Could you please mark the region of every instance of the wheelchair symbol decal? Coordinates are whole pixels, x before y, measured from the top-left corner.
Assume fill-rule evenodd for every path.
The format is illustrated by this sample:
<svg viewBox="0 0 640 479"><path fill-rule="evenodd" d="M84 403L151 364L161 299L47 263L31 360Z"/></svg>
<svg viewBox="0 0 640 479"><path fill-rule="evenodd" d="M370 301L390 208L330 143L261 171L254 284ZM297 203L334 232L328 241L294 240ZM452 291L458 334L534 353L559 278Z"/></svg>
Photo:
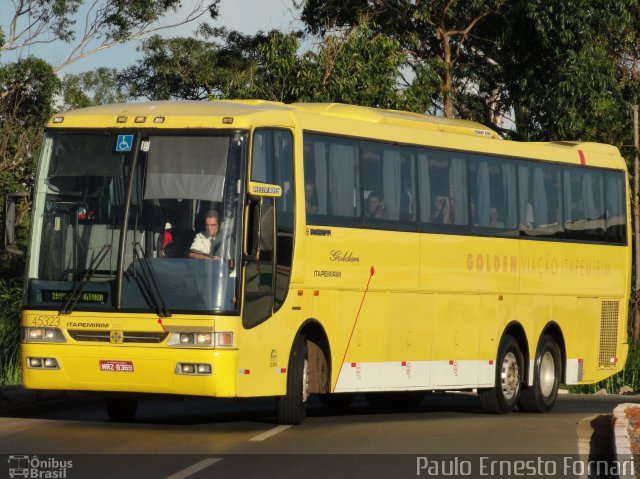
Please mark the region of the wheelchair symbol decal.
<svg viewBox="0 0 640 479"><path fill-rule="evenodd" d="M133 135L118 135L117 139L116 148L116 152L131 152L133 145Z"/></svg>

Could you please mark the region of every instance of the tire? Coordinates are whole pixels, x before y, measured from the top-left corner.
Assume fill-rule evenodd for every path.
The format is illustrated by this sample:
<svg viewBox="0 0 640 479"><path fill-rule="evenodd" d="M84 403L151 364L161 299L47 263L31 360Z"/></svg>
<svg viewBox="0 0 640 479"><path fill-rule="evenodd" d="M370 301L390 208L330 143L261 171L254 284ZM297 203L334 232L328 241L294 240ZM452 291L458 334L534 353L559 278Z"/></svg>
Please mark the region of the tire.
<svg viewBox="0 0 640 479"><path fill-rule="evenodd" d="M107 398L105 401L106 409L110 420L121 422L132 422L135 418L138 406L138 402L136 399L124 398Z"/></svg>
<svg viewBox="0 0 640 479"><path fill-rule="evenodd" d="M298 425L302 423L306 416L306 411L309 394L309 365L307 353L306 339L302 335L298 335L294 343L293 349L289 361L287 380L287 390L285 395L277 398L276 402L277 422L280 424L293 425Z"/></svg>
<svg viewBox="0 0 640 479"><path fill-rule="evenodd" d="M515 338L509 335L504 335L499 346L496 367L495 387L479 391L478 395L483 409L488 412L498 414L505 414L513 411L518 401L523 378L523 356L521 351Z"/></svg>
<svg viewBox="0 0 640 479"><path fill-rule="evenodd" d="M319 394L318 397L324 406L333 411L339 411L347 409L351 405L355 399L358 393L335 393L331 394L329 393L327 394Z"/></svg>
<svg viewBox="0 0 640 479"><path fill-rule="evenodd" d="M553 338L547 335L543 335L537 349L534 365L534 374L533 385L528 387L523 387L518 404L519 411L539 413L547 412L552 409L556 401L561 374L561 355L559 347Z"/></svg>

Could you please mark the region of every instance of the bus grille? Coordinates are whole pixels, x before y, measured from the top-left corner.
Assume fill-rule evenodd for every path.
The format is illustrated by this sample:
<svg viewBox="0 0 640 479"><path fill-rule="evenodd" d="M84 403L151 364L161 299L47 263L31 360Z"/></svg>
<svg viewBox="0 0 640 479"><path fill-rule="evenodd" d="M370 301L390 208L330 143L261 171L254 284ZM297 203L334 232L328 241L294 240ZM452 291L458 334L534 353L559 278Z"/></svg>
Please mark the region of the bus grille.
<svg viewBox="0 0 640 479"><path fill-rule="evenodd" d="M618 319L619 301L611 301L603 300L601 306L601 320L600 327L599 354L598 367L611 367L615 366L615 358L617 358L617 349Z"/></svg>
<svg viewBox="0 0 640 479"><path fill-rule="evenodd" d="M139 332L123 331L122 334L123 338L122 343L160 343L167 337L168 333L164 332ZM76 341L85 342L102 342L109 343L110 339L111 331L99 330L68 330L69 335Z"/></svg>

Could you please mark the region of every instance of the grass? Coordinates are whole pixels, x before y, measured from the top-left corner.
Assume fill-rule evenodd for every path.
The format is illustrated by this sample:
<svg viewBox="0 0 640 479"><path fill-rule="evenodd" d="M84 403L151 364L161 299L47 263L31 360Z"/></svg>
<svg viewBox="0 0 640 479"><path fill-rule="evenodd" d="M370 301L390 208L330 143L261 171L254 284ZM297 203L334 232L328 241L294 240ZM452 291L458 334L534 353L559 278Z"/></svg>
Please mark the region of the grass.
<svg viewBox="0 0 640 479"><path fill-rule="evenodd" d="M20 363L20 336L19 315L22 296L22 288L20 282L16 280L10 280L0 279L0 384L17 384L21 382Z"/></svg>

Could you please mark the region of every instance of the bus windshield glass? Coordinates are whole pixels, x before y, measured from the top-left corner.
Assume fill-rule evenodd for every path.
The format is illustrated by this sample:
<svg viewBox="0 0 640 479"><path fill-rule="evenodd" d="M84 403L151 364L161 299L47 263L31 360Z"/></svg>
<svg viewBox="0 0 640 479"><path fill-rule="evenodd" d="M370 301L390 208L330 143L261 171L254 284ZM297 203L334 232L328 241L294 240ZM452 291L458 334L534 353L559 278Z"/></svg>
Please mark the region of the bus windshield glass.
<svg viewBox="0 0 640 479"><path fill-rule="evenodd" d="M242 157L245 135L238 132L220 132L192 135L163 133L81 132L49 132L45 138L34 199L33 233L28 268L27 302L30 306L57 310L114 310L180 312L234 312L238 310L237 293L238 238Z"/></svg>

